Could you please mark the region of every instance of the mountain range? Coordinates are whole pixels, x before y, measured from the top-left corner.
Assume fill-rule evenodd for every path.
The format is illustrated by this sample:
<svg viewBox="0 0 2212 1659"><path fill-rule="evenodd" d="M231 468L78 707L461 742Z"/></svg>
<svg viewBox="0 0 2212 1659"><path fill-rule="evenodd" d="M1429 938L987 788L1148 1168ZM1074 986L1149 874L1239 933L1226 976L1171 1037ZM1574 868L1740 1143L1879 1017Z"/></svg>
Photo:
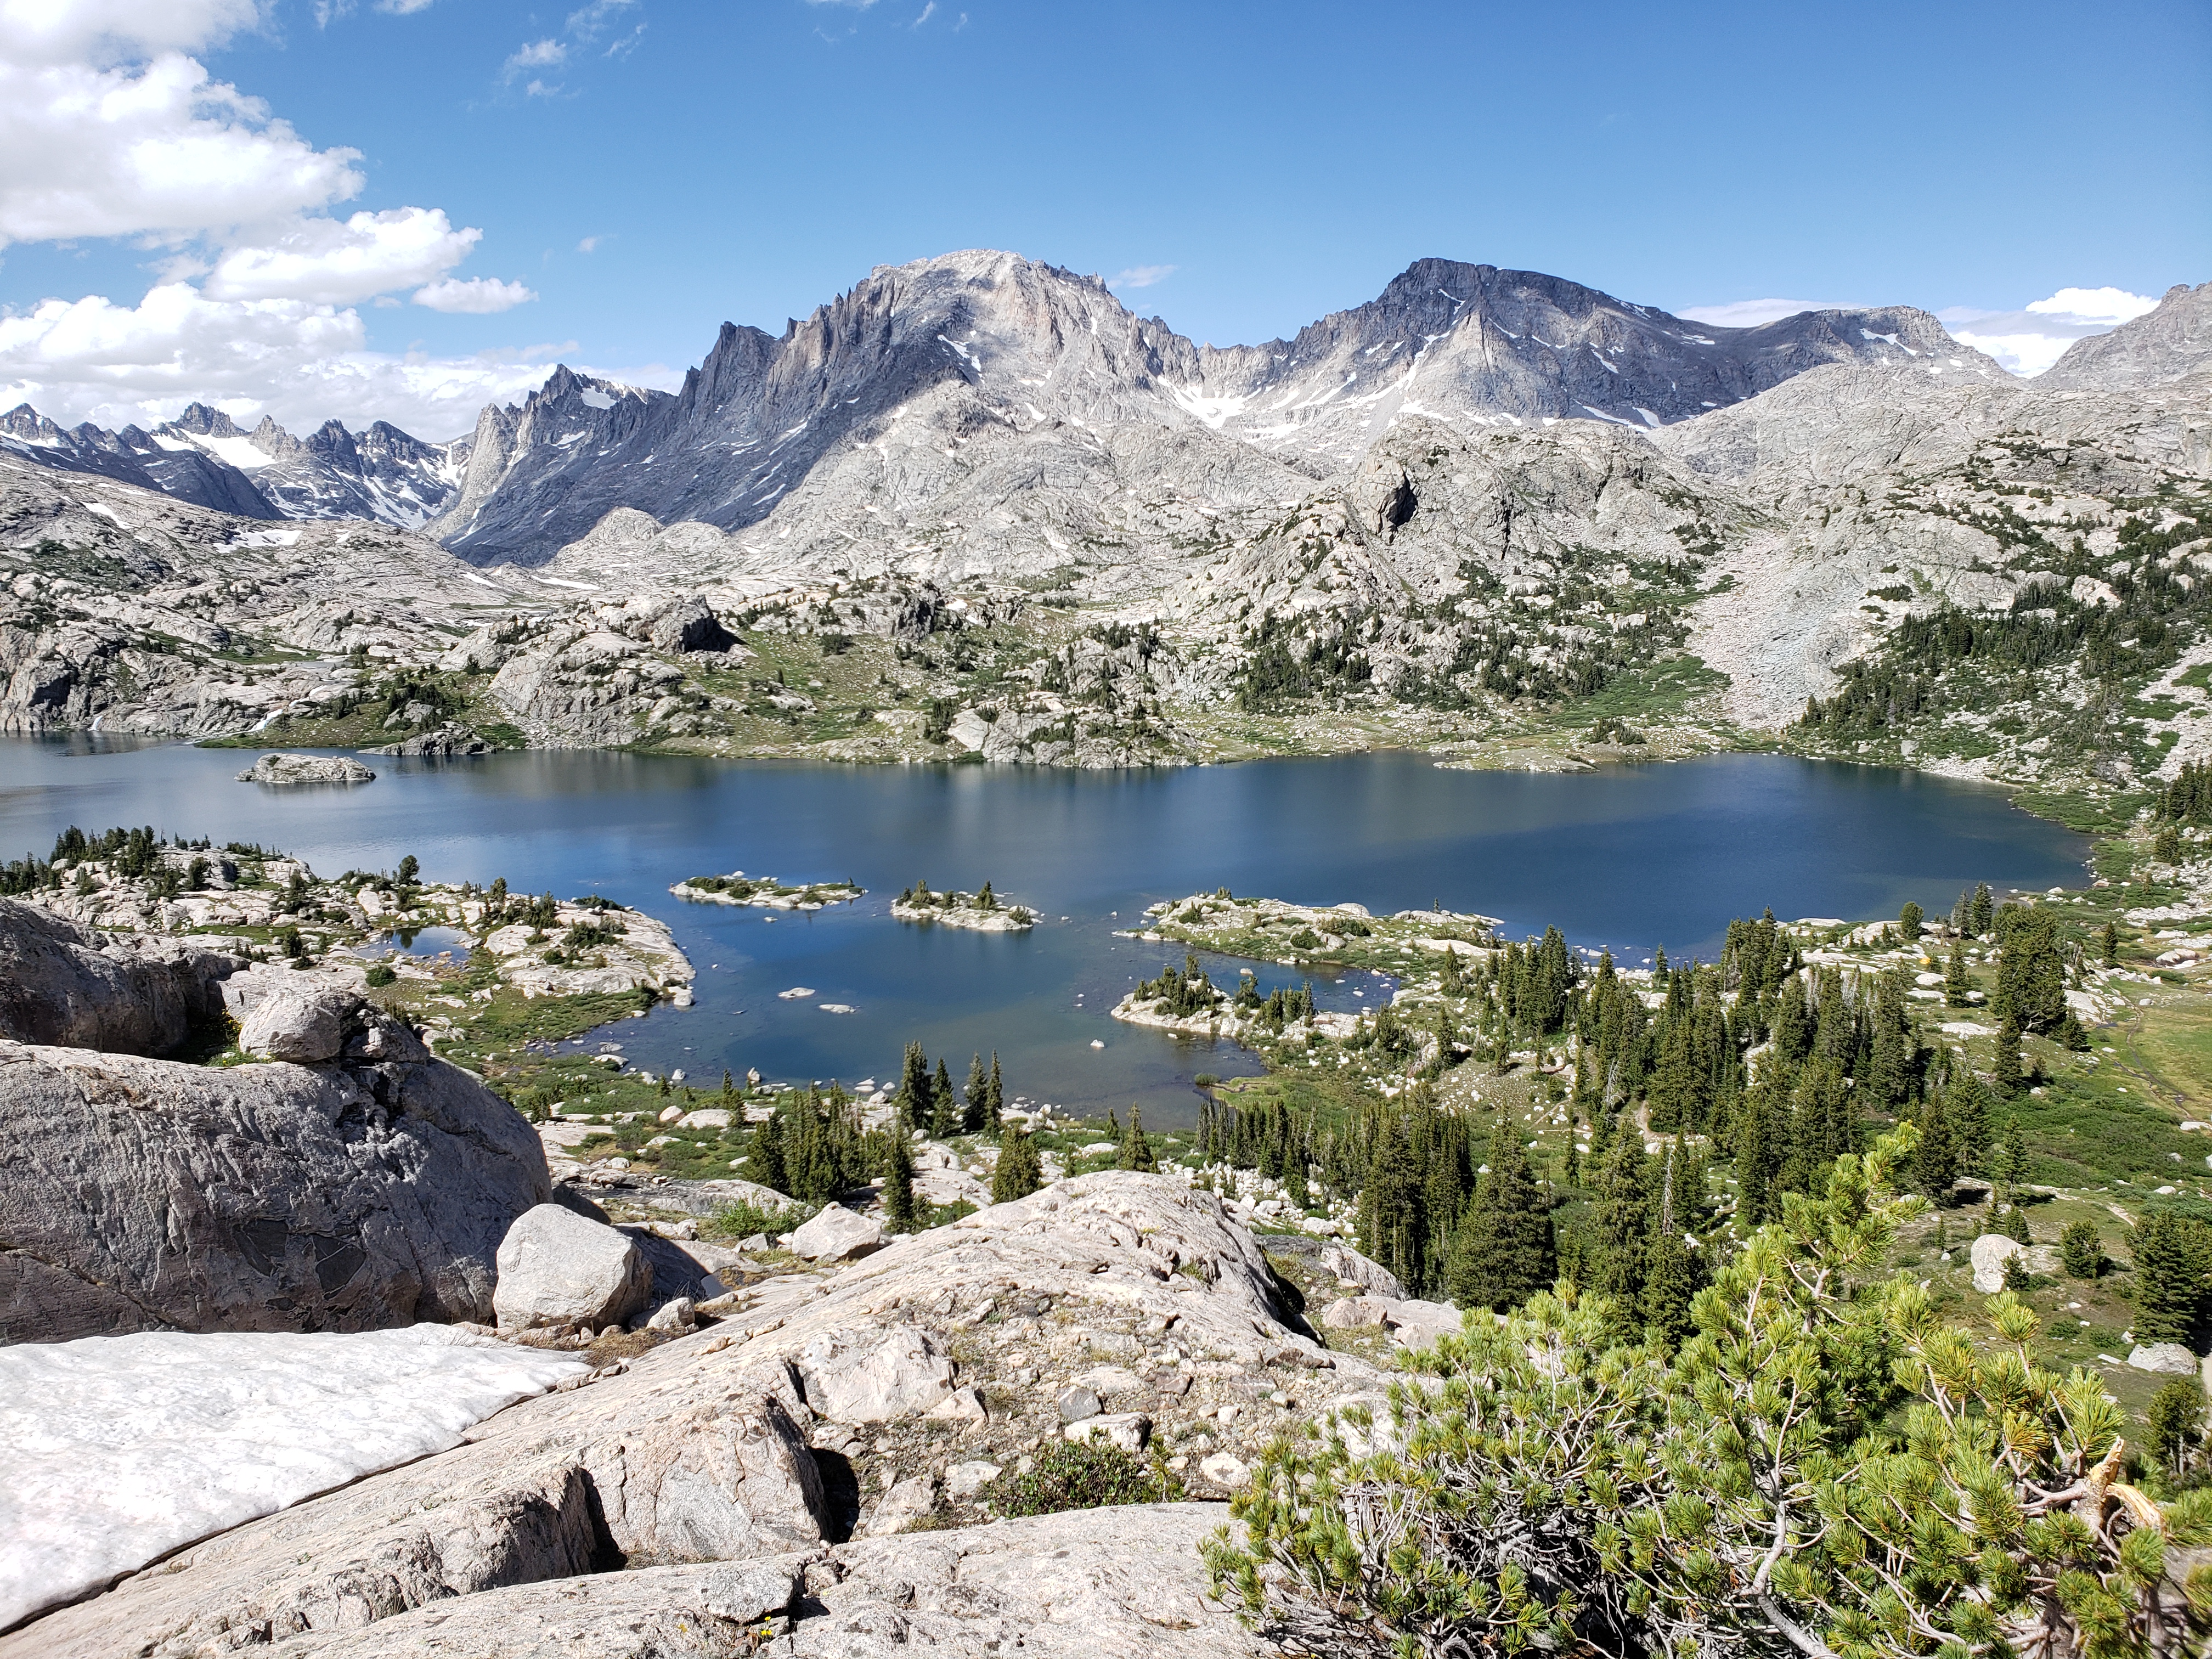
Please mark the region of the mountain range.
<svg viewBox="0 0 2212 1659"><path fill-rule="evenodd" d="M2197 570L2212 447L2212 283L2173 289L2148 316L2076 345L2042 378L2018 380L1910 307L1808 312L1752 329L1710 328L1548 276L1423 259L1365 304L1263 345L1212 348L1130 313L1099 280L1004 252L968 252L877 271L779 336L730 325L674 393L558 370L520 404L486 408L467 439L433 446L382 425L356 437L332 422L304 441L199 407L151 432L63 431L24 409L0 422L0 578L13 568L17 621L0 616L0 724L218 732L254 729L355 741L323 715L398 675L439 674L455 717L529 743L642 743L717 751L933 755L1095 764L1411 740L1475 749L1634 718L1693 747L1799 727L1813 700L1879 676L1895 714L1826 748L1986 775L2148 775L2212 749L2192 672L2212 654L2212 556ZM2053 618L2055 680L2000 684L1972 664L1923 671L1975 693L1893 692L1924 619L1942 611ZM197 605L209 660L161 655L117 617ZM435 601L393 608L380 632L347 564L374 551L380 581ZM2114 661L2146 703L2109 704ZM265 665L278 641L316 661ZM696 641L743 640L710 662Z"/></svg>
<svg viewBox="0 0 2212 1659"><path fill-rule="evenodd" d="M267 417L246 432L221 410L194 402L177 419L145 430L133 425L113 433L88 422L66 430L25 404L0 416L0 451L64 471L94 473L155 490L196 505L257 519L369 520L416 528L434 518L457 494L469 455L470 441L428 444L380 421L357 435L333 419L301 441Z"/></svg>
<svg viewBox="0 0 2212 1659"><path fill-rule="evenodd" d="M919 401L943 391L974 404L974 418L1023 430L1049 423L1100 433L1134 427L1212 431L1316 477L1349 462L1401 414L1497 426L1582 419L1652 428L1737 403L1807 369L1836 362L1908 362L1985 377L2002 371L1950 338L1930 314L1906 307L1808 312L1747 330L1695 324L1552 276L1439 259L1418 260L1370 303L1319 319L1289 340L1217 349L1129 312L1097 278L986 250L883 269L778 337L730 323L674 395L578 375L563 367L520 406L487 405L470 438L428 444L380 422L356 438L333 420L302 442L266 417L250 433L202 404L154 429L61 428L25 404L0 419L0 442L42 464L99 472L217 509L266 518L370 518L428 532L471 562L541 564L619 507L737 532L754 524L841 447L872 442Z"/></svg>

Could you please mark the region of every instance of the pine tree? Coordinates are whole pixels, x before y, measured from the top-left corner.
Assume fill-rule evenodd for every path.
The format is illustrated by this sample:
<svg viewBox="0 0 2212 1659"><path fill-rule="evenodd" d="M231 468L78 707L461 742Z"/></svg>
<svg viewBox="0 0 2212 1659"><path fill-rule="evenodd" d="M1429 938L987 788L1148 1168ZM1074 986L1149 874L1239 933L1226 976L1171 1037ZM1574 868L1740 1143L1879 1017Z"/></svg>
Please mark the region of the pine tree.
<svg viewBox="0 0 2212 1659"><path fill-rule="evenodd" d="M1492 1129L1488 1172L1482 1176L1447 1255L1446 1279L1453 1300L1463 1308L1488 1308L1500 1312L1516 1306L1556 1281L1559 1267L1554 1228L1547 1202L1528 1162L1517 1128L1501 1119Z"/></svg>
<svg viewBox="0 0 2212 1659"><path fill-rule="evenodd" d="M730 1108L735 1097L732 1075L726 1067L723 1073L720 1094L720 1099L724 1108Z"/></svg>
<svg viewBox="0 0 2212 1659"><path fill-rule="evenodd" d="M1893 972L1881 975L1876 994L1868 1064L1861 1081L1861 1095L1878 1112L1893 1113L1907 1099L1913 1090L1917 1063L1917 1043L1906 1017L1901 975Z"/></svg>
<svg viewBox="0 0 2212 1659"><path fill-rule="evenodd" d="M932 1115L927 1128L933 1139L948 1139L960 1130L961 1117L960 1103L955 1094L945 1059L941 1055L937 1063L932 1085Z"/></svg>
<svg viewBox="0 0 2212 1659"><path fill-rule="evenodd" d="M905 1134L892 1133L885 1161L882 1204L887 1230L902 1233L913 1231L918 1212L914 1187L915 1168L910 1144Z"/></svg>
<svg viewBox="0 0 2212 1659"><path fill-rule="evenodd" d="M2208 1262L2212 1236L2203 1224L2163 1212L2145 1216L2132 1236L2136 1313L2133 1324L2139 1342L2175 1341L2194 1345L2205 1311Z"/></svg>
<svg viewBox="0 0 2212 1659"><path fill-rule="evenodd" d="M1139 1172L1155 1172L1158 1168L1156 1158L1142 1127L1140 1106L1133 1103L1131 1116L1119 1151L1116 1164L1117 1169Z"/></svg>
<svg viewBox="0 0 2212 1659"><path fill-rule="evenodd" d="M991 1192L993 1204L1010 1202L1032 1194L1043 1185L1041 1158L1027 1129L1018 1124L1006 1124L1000 1131L998 1161L994 1170Z"/></svg>
<svg viewBox="0 0 2212 1659"><path fill-rule="evenodd" d="M1990 890L1987 883L1980 883L1976 888L1970 908L1970 930L1977 936L1984 936L1990 933L1994 921L1994 907Z"/></svg>
<svg viewBox="0 0 2212 1659"><path fill-rule="evenodd" d="M1954 939L1948 959L1944 983L1945 1000L1950 1007L1958 1008L1968 1006L1973 985L1968 970L1963 941Z"/></svg>
<svg viewBox="0 0 2212 1659"><path fill-rule="evenodd" d="M2025 1079L2020 1045L2021 1030L2012 1019L2007 1018L2002 1023L1996 1042L1993 1065L1993 1082L2000 1096L2008 1099L2021 1093Z"/></svg>
<svg viewBox="0 0 2212 1659"><path fill-rule="evenodd" d="M1914 1155L1914 1175L1919 1190L1936 1204L1947 1200L1957 1179L1959 1159L1958 1144L1948 1115L1943 1093L1932 1091L1923 1108L1919 1121L1920 1137Z"/></svg>
<svg viewBox="0 0 2212 1659"><path fill-rule="evenodd" d="M1638 1129L1624 1111L1604 1166L1596 1181L1587 1255L1589 1281L1586 1288L1613 1297L1626 1307L1639 1305L1648 1242L1647 1159Z"/></svg>
<svg viewBox="0 0 2212 1659"><path fill-rule="evenodd" d="M1909 944L1916 942L1923 936L1924 913L1922 907L1915 902L1906 901L1901 908L1899 917L1899 931L1905 943Z"/></svg>
<svg viewBox="0 0 2212 1659"><path fill-rule="evenodd" d="M981 1055L979 1051L973 1055L966 1082L964 1103L960 1125L962 1132L971 1134L981 1133L985 1129L988 1114L988 1079L983 1069Z"/></svg>
<svg viewBox="0 0 2212 1659"><path fill-rule="evenodd" d="M2108 969L2117 968L2118 964L2118 937L2116 925L2108 921L2102 930L2100 940L2102 965Z"/></svg>
<svg viewBox="0 0 2212 1659"><path fill-rule="evenodd" d="M778 1192L793 1193L782 1146L782 1113L779 1107L756 1126L746 1166L747 1177Z"/></svg>
<svg viewBox="0 0 2212 1659"><path fill-rule="evenodd" d="M900 1084L894 1099L896 1123L902 1133L932 1127L934 1114L933 1092L924 1048L919 1042L906 1044Z"/></svg>
<svg viewBox="0 0 2212 1659"><path fill-rule="evenodd" d="M992 1058L989 1076L988 1101L986 1109L984 1133L995 1140L999 1136L1003 1118L1005 1098L1000 1060L994 1049Z"/></svg>
<svg viewBox="0 0 2212 1659"><path fill-rule="evenodd" d="M1425 1253L1419 1192L1421 1174L1409 1145L1403 1117L1394 1114L1383 1122L1360 1195L1358 1213L1358 1235L1363 1251L1389 1271L1411 1290L1423 1284Z"/></svg>

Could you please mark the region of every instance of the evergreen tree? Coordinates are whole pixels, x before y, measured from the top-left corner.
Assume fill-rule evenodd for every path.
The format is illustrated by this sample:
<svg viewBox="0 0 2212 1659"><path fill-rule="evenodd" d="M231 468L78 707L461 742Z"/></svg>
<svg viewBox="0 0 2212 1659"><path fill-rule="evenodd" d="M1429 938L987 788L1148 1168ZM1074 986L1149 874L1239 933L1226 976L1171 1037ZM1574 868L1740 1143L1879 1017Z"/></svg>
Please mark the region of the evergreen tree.
<svg viewBox="0 0 2212 1659"><path fill-rule="evenodd" d="M2208 1261L2212 1261L2212 1231L2203 1224L2160 1211L2144 1217L2132 1237L2136 1313L2133 1323L2137 1340L2145 1344L2170 1341L2196 1346L2205 1313Z"/></svg>
<svg viewBox="0 0 2212 1659"><path fill-rule="evenodd" d="M1762 1082L1747 1095L1735 1148L1738 1188L1738 1219L1740 1229L1746 1231L1772 1219L1779 1206L1773 1200L1771 1179L1781 1160L1775 1137L1768 1087Z"/></svg>
<svg viewBox="0 0 2212 1659"><path fill-rule="evenodd" d="M1993 1081L1999 1096L2007 1098L2016 1097L2022 1091L2025 1079L2020 1045L2021 1030L2012 1019L2007 1018L2002 1023L1996 1042L1993 1065Z"/></svg>
<svg viewBox="0 0 2212 1659"><path fill-rule="evenodd" d="M1973 983L1968 970L1963 940L1954 940L1949 954L1945 974L1944 990L1947 1004L1954 1009L1968 1006Z"/></svg>
<svg viewBox="0 0 2212 1659"><path fill-rule="evenodd" d="M1119 1151L1116 1165L1119 1170L1153 1173L1158 1169L1157 1159L1142 1127L1140 1106L1133 1103L1131 1117Z"/></svg>
<svg viewBox="0 0 2212 1659"><path fill-rule="evenodd" d="M1358 1200L1358 1225L1362 1250L1393 1273L1410 1289L1423 1283L1425 1245L1419 1200L1420 1172L1409 1143L1404 1117L1394 1114L1383 1121Z"/></svg>
<svg viewBox="0 0 2212 1659"><path fill-rule="evenodd" d="M1996 987L1990 1000L1991 1011L2026 1031L2047 1031L2057 1024L2065 1012L2063 961L2054 926L2047 918L2034 917L2016 921L2008 930L2001 947Z"/></svg>
<svg viewBox="0 0 2212 1659"><path fill-rule="evenodd" d="M1948 1119L1960 1149L1962 1167L1981 1168L1992 1139L1991 1112L1993 1103L1990 1091L1971 1069L1960 1065L1954 1072L1948 1090Z"/></svg>
<svg viewBox="0 0 2212 1659"><path fill-rule="evenodd" d="M994 1049L992 1058L989 1077L989 1102L987 1110L986 1133L995 1139L1003 1118L1005 1098L1000 1060Z"/></svg>
<svg viewBox="0 0 2212 1659"><path fill-rule="evenodd" d="M1659 1165L1659 1189L1655 1193L1650 1242L1644 1259L1644 1294L1640 1294L1644 1333L1657 1347L1670 1349L1690 1333L1690 1304L1698 1291L1698 1261L1684 1235L1680 1208L1677 1204L1677 1185L1685 1173L1679 1136Z"/></svg>
<svg viewBox="0 0 2212 1659"><path fill-rule="evenodd" d="M2102 930L2100 939L2102 965L2108 969L2117 968L2118 964L2118 937L2116 925L2108 921Z"/></svg>
<svg viewBox="0 0 2212 1659"><path fill-rule="evenodd" d="M959 1101L955 1093L945 1059L941 1055L937 1063L932 1085L932 1115L927 1127L933 1137L940 1140L949 1139L959 1131L962 1117Z"/></svg>
<svg viewBox="0 0 2212 1659"><path fill-rule="evenodd" d="M1924 913L1920 904L1907 900L1901 908L1899 917L1899 931L1905 942L1910 944L1916 942L1923 936Z"/></svg>
<svg viewBox="0 0 2212 1659"><path fill-rule="evenodd" d="M1620 1124L1603 1169L1596 1180L1587 1252L1589 1289L1613 1297L1626 1308L1638 1307L1644 1280L1649 1221L1648 1158L1643 1148L1641 1133L1632 1121Z"/></svg>
<svg viewBox="0 0 2212 1659"><path fill-rule="evenodd" d="M1517 1127L1501 1118L1492 1130L1487 1172L1481 1176L1447 1255L1446 1280L1453 1300L1463 1308L1488 1308L1499 1312L1519 1305L1537 1291L1550 1288L1559 1275L1555 1232L1548 1206L1528 1161Z"/></svg>
<svg viewBox="0 0 2212 1659"><path fill-rule="evenodd" d="M934 1115L933 1091L924 1048L919 1042L906 1044L900 1084L894 1097L895 1121L902 1133L910 1133L918 1128L926 1131L932 1127Z"/></svg>
<svg viewBox="0 0 2212 1659"><path fill-rule="evenodd" d="M781 1110L774 1110L754 1128L746 1168L747 1177L781 1193L793 1193L782 1146L782 1121Z"/></svg>
<svg viewBox="0 0 2212 1659"><path fill-rule="evenodd" d="M2061 1232L2060 1249L2062 1265L2069 1276L2094 1280L2101 1275L2104 1260L2100 1237L2095 1221L2086 1218L2069 1223Z"/></svg>
<svg viewBox="0 0 2212 1659"><path fill-rule="evenodd" d="M989 1079L983 1069L980 1051L971 1057L971 1066L966 1079L965 1097L960 1126L963 1132L972 1134L984 1132L989 1116L988 1103Z"/></svg>
<svg viewBox="0 0 2212 1659"><path fill-rule="evenodd" d="M1959 1148L1942 1091L1932 1091L1923 1105L1919 1121L1920 1136L1914 1155L1914 1176L1919 1190L1938 1205L1947 1200L1958 1177Z"/></svg>
<svg viewBox="0 0 2212 1659"><path fill-rule="evenodd" d="M1043 1183L1042 1159L1026 1127L1011 1122L1000 1128L999 1155L993 1174L991 1194L994 1205L1022 1199L1039 1190Z"/></svg>
<svg viewBox="0 0 2212 1659"><path fill-rule="evenodd" d="M1862 1096L1875 1111L1893 1113L1909 1098L1917 1085L1917 1045L1905 1013L1902 975L1893 971L1881 975L1877 989L1867 1066L1860 1081Z"/></svg>
<svg viewBox="0 0 2212 1659"><path fill-rule="evenodd" d="M1970 925L1972 933L1978 936L1984 936L1990 933L1993 925L1994 909L1990 890L1987 883L1980 883L1976 888L1970 908Z"/></svg>
<svg viewBox="0 0 2212 1659"><path fill-rule="evenodd" d="M911 1146L905 1134L895 1133L889 1139L881 1201L887 1230L896 1232L912 1231L918 1215L914 1188L915 1170Z"/></svg>

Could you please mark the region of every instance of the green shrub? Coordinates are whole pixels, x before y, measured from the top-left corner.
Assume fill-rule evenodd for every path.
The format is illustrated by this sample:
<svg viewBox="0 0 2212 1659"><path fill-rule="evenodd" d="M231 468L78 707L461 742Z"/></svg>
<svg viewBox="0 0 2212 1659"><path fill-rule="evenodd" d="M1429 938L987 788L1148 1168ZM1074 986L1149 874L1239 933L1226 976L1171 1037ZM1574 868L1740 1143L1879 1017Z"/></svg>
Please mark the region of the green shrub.
<svg viewBox="0 0 2212 1659"><path fill-rule="evenodd" d="M370 965L367 970L366 980L368 986L373 988L381 988L394 984L398 976L394 969L386 963L379 963Z"/></svg>
<svg viewBox="0 0 2212 1659"><path fill-rule="evenodd" d="M2100 1236L2095 1222L2085 1218L2070 1223L2062 1231L2060 1241L2061 1259L2064 1271L2072 1277L2094 1280L2101 1274L2104 1261Z"/></svg>
<svg viewBox="0 0 2212 1659"><path fill-rule="evenodd" d="M1005 1517L1030 1516L1082 1509L1180 1500L1182 1483L1162 1464L1151 1465L1109 1444L1054 1443L1036 1452L1029 1473L1002 1474L988 1488L995 1511Z"/></svg>
<svg viewBox="0 0 2212 1659"><path fill-rule="evenodd" d="M742 1202L726 1206L702 1225L702 1231L720 1237L738 1240L761 1233L772 1237L792 1231L817 1212L820 1206L803 1204L794 1199L786 1209L768 1208Z"/></svg>

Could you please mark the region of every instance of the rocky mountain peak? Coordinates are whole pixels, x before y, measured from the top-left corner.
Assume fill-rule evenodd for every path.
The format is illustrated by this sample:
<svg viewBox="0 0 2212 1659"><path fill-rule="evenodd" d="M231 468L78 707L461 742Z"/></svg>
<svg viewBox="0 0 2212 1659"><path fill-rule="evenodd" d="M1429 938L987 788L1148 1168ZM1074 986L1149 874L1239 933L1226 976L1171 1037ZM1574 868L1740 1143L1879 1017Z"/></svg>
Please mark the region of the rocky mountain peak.
<svg viewBox="0 0 2212 1659"><path fill-rule="evenodd" d="M194 401L174 421L165 424L192 436L222 439L239 438L244 436L227 412Z"/></svg>
<svg viewBox="0 0 2212 1659"><path fill-rule="evenodd" d="M2053 388L2114 392L2163 384L2212 367L2212 281L2193 286L2184 283L2170 287L2155 309L2107 333L2075 341L2037 383Z"/></svg>

